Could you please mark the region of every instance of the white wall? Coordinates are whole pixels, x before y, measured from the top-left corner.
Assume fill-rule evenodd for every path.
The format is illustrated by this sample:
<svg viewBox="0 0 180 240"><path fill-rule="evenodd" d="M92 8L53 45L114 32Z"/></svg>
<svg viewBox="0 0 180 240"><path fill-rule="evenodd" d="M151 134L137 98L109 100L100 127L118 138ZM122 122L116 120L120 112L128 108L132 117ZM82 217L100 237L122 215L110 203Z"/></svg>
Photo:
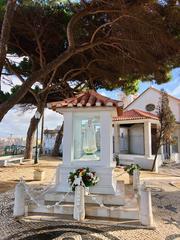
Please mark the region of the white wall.
<svg viewBox="0 0 180 240"><path fill-rule="evenodd" d="M144 154L144 126L140 124L135 124L135 125L129 128L129 135L130 135L129 139L130 141L129 146L129 150L131 154L135 154L142 155Z"/></svg>
<svg viewBox="0 0 180 240"><path fill-rule="evenodd" d="M56 135L46 134L44 136L44 150L45 154L50 154L51 153L54 146L55 141L56 137Z"/></svg>
<svg viewBox="0 0 180 240"><path fill-rule="evenodd" d="M158 105L160 96L161 96L160 92L157 92L159 91L152 89L154 88L149 88L148 90L133 102L126 108L126 110L137 109L144 110L142 111L147 111L146 109L146 105L149 104L153 104L156 106ZM176 118L177 119L175 120L180 122L180 101L177 100L171 97L169 97L169 103L172 111ZM155 110L150 113L152 113L156 114L156 108Z"/></svg>
<svg viewBox="0 0 180 240"><path fill-rule="evenodd" d="M50 135L52 134L44 134L44 153L47 154L51 154L54 147L55 142L56 138L56 134ZM62 149L62 143L60 146L60 152Z"/></svg>
<svg viewBox="0 0 180 240"><path fill-rule="evenodd" d="M158 104L161 96L160 92L152 88L149 88L148 90L133 102L126 108L126 110L137 109L144 111L148 111L146 109L146 105L149 104L154 104L156 107ZM170 96L169 97L169 104L173 113L175 117L177 122L180 122L180 101ZM174 136L178 137L178 151L179 153L173 153L171 157L171 158L177 162L180 162L180 129L179 125L178 124L175 130ZM156 114L156 108L154 111L150 112ZM133 146L133 149L135 149L135 146Z"/></svg>
<svg viewBox="0 0 180 240"><path fill-rule="evenodd" d="M120 128L120 153L128 153L129 146L128 141L128 128Z"/></svg>

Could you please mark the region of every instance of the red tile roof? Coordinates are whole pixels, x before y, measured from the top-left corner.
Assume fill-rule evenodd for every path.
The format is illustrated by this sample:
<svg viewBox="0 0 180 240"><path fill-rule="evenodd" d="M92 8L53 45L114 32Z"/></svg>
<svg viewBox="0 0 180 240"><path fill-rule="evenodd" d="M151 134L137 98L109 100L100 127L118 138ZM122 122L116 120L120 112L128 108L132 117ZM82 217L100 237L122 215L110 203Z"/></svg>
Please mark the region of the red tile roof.
<svg viewBox="0 0 180 240"><path fill-rule="evenodd" d="M92 106L99 107L104 106L115 107L119 108L120 106L122 109L123 105L123 102L121 101L114 100L101 95L93 90L89 90L89 91L84 92L77 95L77 96L66 99L62 101L49 103L48 106L48 107L53 109L54 111L56 108L79 107L94 107Z"/></svg>
<svg viewBox="0 0 180 240"><path fill-rule="evenodd" d="M115 117L114 116L113 121L119 121L130 120L145 119L153 119L158 120L158 116L154 114L140 110L135 109L131 109L133 110L124 111L122 115L120 116Z"/></svg>

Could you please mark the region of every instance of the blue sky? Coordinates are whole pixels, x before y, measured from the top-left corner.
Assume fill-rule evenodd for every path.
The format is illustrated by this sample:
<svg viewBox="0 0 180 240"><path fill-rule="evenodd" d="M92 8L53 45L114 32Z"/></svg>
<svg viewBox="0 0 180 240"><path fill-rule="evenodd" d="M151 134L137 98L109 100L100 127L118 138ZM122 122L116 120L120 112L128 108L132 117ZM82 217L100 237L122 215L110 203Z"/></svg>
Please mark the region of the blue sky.
<svg viewBox="0 0 180 240"><path fill-rule="evenodd" d="M35 111L29 111L25 113L23 113L16 108L8 112L0 124L0 137L5 137L10 136L11 133L13 136L24 137L25 137L29 124L30 119L33 115ZM158 85L147 82L141 83L139 89L139 93L143 92L146 89L150 86L160 89L164 88L169 94L177 97L180 98L180 68L179 68L172 70L172 80L169 82L165 84ZM62 116L59 114L50 110L46 110L45 113L45 128L52 129L56 128L56 126L61 124L62 122ZM118 99L118 98L120 94L120 90L119 89L114 91L107 91L103 89L98 91L100 92L100 93L109 97L116 99ZM8 86L4 86L4 90L8 90ZM17 80L15 80L16 82L17 84Z"/></svg>
<svg viewBox="0 0 180 240"><path fill-rule="evenodd" d="M144 82L140 83L139 88L139 92L138 90L139 95L141 93L149 87L152 86L156 88L161 90L163 88L171 95L175 96L176 97L180 98L180 68L177 68L172 71L172 80L170 82L163 84L160 85L152 83L153 82ZM117 99L119 95L120 90L119 89L114 91L106 91L104 88L103 90L99 90L99 94L100 93L109 97Z"/></svg>

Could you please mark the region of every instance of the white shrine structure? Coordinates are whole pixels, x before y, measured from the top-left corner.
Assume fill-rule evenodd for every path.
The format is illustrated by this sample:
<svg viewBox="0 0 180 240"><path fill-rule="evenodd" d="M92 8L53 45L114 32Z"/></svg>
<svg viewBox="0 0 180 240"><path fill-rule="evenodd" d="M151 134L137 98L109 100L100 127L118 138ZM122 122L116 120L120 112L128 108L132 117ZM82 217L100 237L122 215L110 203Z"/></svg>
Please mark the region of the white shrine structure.
<svg viewBox="0 0 180 240"><path fill-rule="evenodd" d="M74 98L67 99L63 101L49 104L49 108L50 108L64 115L64 127L63 150L63 163L57 172L57 181L56 185L58 191L67 192L69 188L68 180L69 173L76 169L84 167L90 167L99 176L100 180L98 184L90 189L91 193L110 194L115 194L117 191L117 181L113 174L115 165L113 158L113 144L112 117L116 116L122 112L122 102L121 102L107 98L93 91L89 91L78 95ZM89 141L89 147L93 149L93 154L89 153L84 148L85 141ZM97 139L100 146L94 146L93 143ZM93 137L95 138L93 142Z"/></svg>
<svg viewBox="0 0 180 240"><path fill-rule="evenodd" d="M151 193L145 186L141 186L138 178L138 174L134 175L134 185L139 191L141 198L139 200L137 192L135 192L132 185L125 184L123 180L117 181L117 173L114 168L116 164L113 160L113 131L112 120L114 116L120 116L122 113L122 102L105 97L92 90L88 90L72 98L66 99L63 101L47 104L49 108L59 113L63 114L64 118L63 160L63 163L58 166L56 173L56 179L55 186L51 191L47 191L40 203L31 197L32 203L28 205L28 213L34 213L59 214L64 216L69 215L73 216L75 197L76 194L70 190L71 188L68 182L69 173L80 168L84 168L89 167L90 170L96 172L96 176L99 176L99 181L95 186L89 187L89 194L84 196L83 204L85 207L85 216L97 219L100 217L108 221L111 219L129 219L141 222L143 225L152 226L152 214ZM22 206L19 201L17 196L15 199L14 215L18 217L18 206L22 216ZM17 186L17 193L19 188L23 199L23 185Z"/></svg>

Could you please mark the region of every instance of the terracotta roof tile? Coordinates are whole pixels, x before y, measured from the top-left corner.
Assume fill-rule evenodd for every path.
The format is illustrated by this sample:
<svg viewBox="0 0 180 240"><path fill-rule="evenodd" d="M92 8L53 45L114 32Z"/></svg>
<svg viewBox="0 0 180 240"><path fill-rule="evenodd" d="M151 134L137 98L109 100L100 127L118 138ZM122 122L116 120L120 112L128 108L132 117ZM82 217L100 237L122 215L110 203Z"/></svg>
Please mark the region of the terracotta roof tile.
<svg viewBox="0 0 180 240"><path fill-rule="evenodd" d="M133 110L124 111L122 115L120 116L115 117L114 116L113 121L119 121L130 120L145 119L153 119L158 120L158 116L154 114L140 110L135 109L131 109Z"/></svg>
<svg viewBox="0 0 180 240"><path fill-rule="evenodd" d="M110 106L122 108L123 106L123 105L122 101L117 101L101 95L95 91L94 90L91 90L81 93L74 97L66 99L62 101L49 103L48 106L48 107L53 109L54 110L57 108L78 107L90 107L96 106L94 107L106 106Z"/></svg>

